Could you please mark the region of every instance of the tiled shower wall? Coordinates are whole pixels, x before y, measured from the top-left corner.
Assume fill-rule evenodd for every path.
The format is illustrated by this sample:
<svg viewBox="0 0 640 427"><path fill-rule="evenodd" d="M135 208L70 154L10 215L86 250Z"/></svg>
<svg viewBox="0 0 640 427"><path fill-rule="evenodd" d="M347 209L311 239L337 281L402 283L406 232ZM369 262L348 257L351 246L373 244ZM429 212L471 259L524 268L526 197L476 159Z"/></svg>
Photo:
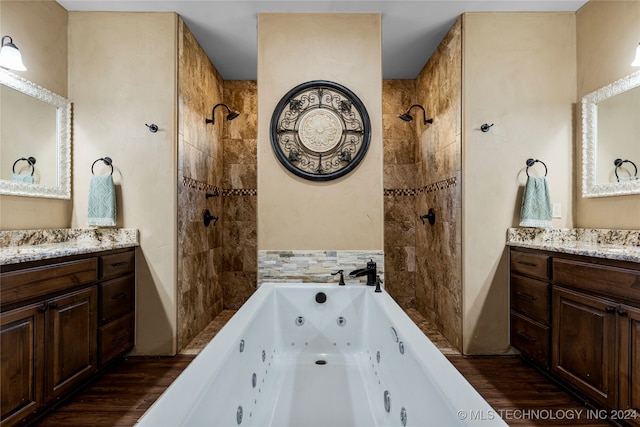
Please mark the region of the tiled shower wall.
<svg viewBox="0 0 640 427"><path fill-rule="evenodd" d="M206 199L206 193L215 193L222 183L222 112L217 110L216 125L206 124L204 119L211 116L211 108L223 99L223 81L183 21L179 18L178 29L178 181L177 189L178 205L178 235L177 350L181 349L222 310L222 226L204 226L202 210L209 209L216 217L221 214L223 205L221 196Z"/></svg>
<svg viewBox="0 0 640 427"><path fill-rule="evenodd" d="M406 111L415 101L415 80L384 80L383 86L384 199L384 255L385 283L386 289L402 308L415 308L416 262L416 232L415 193L413 189L416 184L416 129L413 123L408 123L399 119L398 116ZM412 110L414 114L420 112Z"/></svg>
<svg viewBox="0 0 640 427"><path fill-rule="evenodd" d="M424 126L417 124L418 134L416 214L421 215L426 214L429 208L433 208L436 215L435 225L424 224L416 216L416 305L418 310L441 331L454 347L461 351L462 343L462 327L461 192L461 151L462 147L461 130L462 22L458 19L420 73L416 80L416 101L425 107L428 117L434 118L434 124Z"/></svg>
<svg viewBox="0 0 640 427"><path fill-rule="evenodd" d="M225 121L223 144L223 168L222 187L223 213L222 218L223 240L223 268L222 279L224 309L238 309L256 289L257 277L257 208L257 85L255 81L224 81L224 100L230 108L241 113L239 117L232 121Z"/></svg>

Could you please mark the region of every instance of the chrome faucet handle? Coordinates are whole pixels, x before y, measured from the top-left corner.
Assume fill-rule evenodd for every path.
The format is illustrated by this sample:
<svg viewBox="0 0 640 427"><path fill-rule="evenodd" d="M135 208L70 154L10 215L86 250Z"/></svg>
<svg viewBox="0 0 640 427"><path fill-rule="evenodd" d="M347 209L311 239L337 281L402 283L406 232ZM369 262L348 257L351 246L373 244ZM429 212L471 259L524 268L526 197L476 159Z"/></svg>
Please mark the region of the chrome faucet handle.
<svg viewBox="0 0 640 427"><path fill-rule="evenodd" d="M338 270L337 272L333 273L330 274L334 276L340 273L339 286L343 286L345 285L344 278L344 274L343 276L344 271L342 270Z"/></svg>

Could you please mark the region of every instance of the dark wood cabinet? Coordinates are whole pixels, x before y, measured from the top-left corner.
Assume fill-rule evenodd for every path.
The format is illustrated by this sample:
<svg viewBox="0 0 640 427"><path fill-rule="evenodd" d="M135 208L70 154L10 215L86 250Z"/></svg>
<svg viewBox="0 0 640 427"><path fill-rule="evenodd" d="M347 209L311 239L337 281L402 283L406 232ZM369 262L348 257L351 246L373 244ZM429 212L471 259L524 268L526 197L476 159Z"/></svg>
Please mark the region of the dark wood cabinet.
<svg viewBox="0 0 640 427"><path fill-rule="evenodd" d="M511 289L510 293L511 303L511 344L520 350L523 357L544 369L548 369L550 365L550 326L550 309L549 260L548 256L522 252L512 252L511 261Z"/></svg>
<svg viewBox="0 0 640 427"><path fill-rule="evenodd" d="M67 393L85 381L90 376L97 371L96 355L97 341L97 294L96 285L92 287L60 296L51 300L48 304L45 339L46 369L46 400L53 400Z"/></svg>
<svg viewBox="0 0 640 427"><path fill-rule="evenodd" d="M620 305L618 314L619 324L619 345L621 349L627 349L630 351L621 351L619 359L619 379L620 383L619 392L619 403L618 407L623 410L628 410L635 411L638 417L629 419L629 423L634 426L640 426L640 309L638 308L625 305Z"/></svg>
<svg viewBox="0 0 640 427"><path fill-rule="evenodd" d="M15 265L3 266L0 275L0 289L2 308L0 315L0 343L2 380L0 384L0 423L1 427L29 424L53 405L95 377L97 373L131 349L134 345L135 293L135 252L132 248L91 255L70 257Z"/></svg>
<svg viewBox="0 0 640 427"><path fill-rule="evenodd" d="M640 427L640 265L635 263L519 248L510 248L511 277L511 344L521 351L522 356L565 385L583 399L608 410L614 422Z"/></svg>
<svg viewBox="0 0 640 427"><path fill-rule="evenodd" d="M616 318L614 302L568 290L556 286L553 290L553 306L552 371L559 377L567 381L592 399L605 406L616 407L616 385Z"/></svg>
<svg viewBox="0 0 640 427"><path fill-rule="evenodd" d="M0 367L1 380L0 407L0 417L3 425L13 425L43 405L44 399L44 390L41 382L44 375L44 311L39 303L26 306L0 314Z"/></svg>

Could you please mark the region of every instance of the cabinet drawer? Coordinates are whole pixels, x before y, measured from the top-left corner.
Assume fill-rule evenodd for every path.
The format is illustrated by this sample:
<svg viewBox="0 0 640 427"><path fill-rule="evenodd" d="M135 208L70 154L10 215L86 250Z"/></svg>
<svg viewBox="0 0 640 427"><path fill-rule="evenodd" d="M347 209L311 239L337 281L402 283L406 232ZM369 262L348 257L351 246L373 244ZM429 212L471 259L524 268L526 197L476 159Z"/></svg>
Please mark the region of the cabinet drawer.
<svg viewBox="0 0 640 427"><path fill-rule="evenodd" d="M549 328L535 323L512 311L511 314L511 345L520 350L523 355L537 364L545 368L549 368L549 345L550 339Z"/></svg>
<svg viewBox="0 0 640 427"><path fill-rule="evenodd" d="M125 314L134 310L135 306L135 279L133 275L129 275L101 283L99 288L100 292L100 324L105 324Z"/></svg>
<svg viewBox="0 0 640 427"><path fill-rule="evenodd" d="M519 276L511 275L511 309L516 311L545 325L549 326L550 285L544 282Z"/></svg>
<svg viewBox="0 0 640 427"><path fill-rule="evenodd" d="M129 251L123 252L110 255L100 256L100 279L108 279L126 274L133 273L135 268L135 253L134 249Z"/></svg>
<svg viewBox="0 0 640 427"><path fill-rule="evenodd" d="M547 255L535 254L512 250L510 254L510 263L511 271L537 278L545 279L549 279L549 258Z"/></svg>
<svg viewBox="0 0 640 427"><path fill-rule="evenodd" d="M553 265L554 283L562 284L572 286L580 289L593 291L611 296L621 297L624 301L631 300L640 301L640 271L583 262L557 258L553 258Z"/></svg>
<svg viewBox="0 0 640 427"><path fill-rule="evenodd" d="M2 273L0 283L0 299L3 305L50 294L74 287L95 282L97 277L97 260L95 257L74 261L57 263L49 265Z"/></svg>
<svg viewBox="0 0 640 427"><path fill-rule="evenodd" d="M134 313L132 312L104 326L99 329L99 341L100 365L104 365L133 347L134 343L135 319Z"/></svg>

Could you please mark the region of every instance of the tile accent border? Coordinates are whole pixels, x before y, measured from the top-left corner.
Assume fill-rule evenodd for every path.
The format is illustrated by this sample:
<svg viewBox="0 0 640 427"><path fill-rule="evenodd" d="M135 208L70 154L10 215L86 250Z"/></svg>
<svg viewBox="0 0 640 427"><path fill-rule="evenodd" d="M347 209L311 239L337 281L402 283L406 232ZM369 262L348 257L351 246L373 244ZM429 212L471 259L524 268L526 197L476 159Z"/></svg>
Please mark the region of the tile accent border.
<svg viewBox="0 0 640 427"><path fill-rule="evenodd" d="M430 184L424 186L424 187L416 189L384 189L384 196L415 196L419 195L423 193L429 193L443 190L456 187L457 185L457 177L452 177L447 179Z"/></svg>
<svg viewBox="0 0 640 427"><path fill-rule="evenodd" d="M182 185L186 187L201 191L205 191L211 193L215 197L221 196L225 197L230 196L257 196L257 189L225 189L209 184L198 181L191 178L183 177L182 180Z"/></svg>
<svg viewBox="0 0 640 427"><path fill-rule="evenodd" d="M384 251L327 251L297 250L281 251L259 250L258 255L258 285L267 282L305 282L338 283L339 278L330 274L339 270L344 270L346 283L364 283L366 277L352 279L348 277L348 273L356 269L365 267L367 262L373 259L377 264L378 273L384 282Z"/></svg>

